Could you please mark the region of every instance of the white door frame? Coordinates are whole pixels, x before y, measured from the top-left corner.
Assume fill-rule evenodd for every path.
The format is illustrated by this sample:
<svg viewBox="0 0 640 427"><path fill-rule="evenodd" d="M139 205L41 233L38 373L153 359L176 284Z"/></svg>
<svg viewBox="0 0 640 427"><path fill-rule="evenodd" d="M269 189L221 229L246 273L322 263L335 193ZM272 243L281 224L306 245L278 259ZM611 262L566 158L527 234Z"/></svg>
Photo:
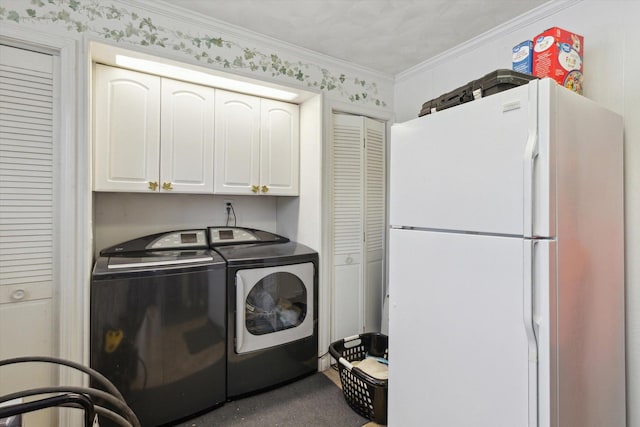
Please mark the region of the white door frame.
<svg viewBox="0 0 640 427"><path fill-rule="evenodd" d="M90 215L89 144L80 145L80 141L87 141L88 117L79 119L78 112L86 110L87 83L78 77L86 75L77 56L78 40L31 29L27 30L5 20L0 28L0 41L18 48L25 48L54 55L54 93L56 98L54 108L54 192L55 196L54 267L53 302L59 335L53 338L58 347L53 351L59 357L88 365L88 314L89 282L91 262L91 247L89 221ZM87 378L79 372L66 368L60 368L58 379L60 385L87 385ZM73 425L69 411L61 411L60 425Z"/></svg>

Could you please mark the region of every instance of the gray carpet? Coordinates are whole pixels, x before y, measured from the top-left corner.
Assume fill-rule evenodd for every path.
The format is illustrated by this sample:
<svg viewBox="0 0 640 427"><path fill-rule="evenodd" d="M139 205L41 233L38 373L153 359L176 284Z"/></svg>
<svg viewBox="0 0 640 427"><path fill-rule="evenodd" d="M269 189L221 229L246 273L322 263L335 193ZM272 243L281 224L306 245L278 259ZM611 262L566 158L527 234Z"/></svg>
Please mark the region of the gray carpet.
<svg viewBox="0 0 640 427"><path fill-rule="evenodd" d="M178 427L240 426L247 427L325 427L361 427L369 421L356 413L347 405L340 389L322 373L317 373L310 376L270 391L226 403L222 406L198 417L179 424Z"/></svg>

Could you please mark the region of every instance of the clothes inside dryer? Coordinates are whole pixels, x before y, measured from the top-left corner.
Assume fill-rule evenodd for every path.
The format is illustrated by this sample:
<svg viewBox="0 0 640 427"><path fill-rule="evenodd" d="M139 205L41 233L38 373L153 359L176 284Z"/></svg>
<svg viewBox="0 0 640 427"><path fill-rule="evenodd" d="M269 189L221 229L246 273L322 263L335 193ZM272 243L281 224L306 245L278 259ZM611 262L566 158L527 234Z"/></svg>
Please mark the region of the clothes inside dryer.
<svg viewBox="0 0 640 427"><path fill-rule="evenodd" d="M306 288L296 275L286 272L278 271L260 280L248 293L245 299L245 326L251 335L263 335L295 327L301 324L307 316L308 296Z"/></svg>

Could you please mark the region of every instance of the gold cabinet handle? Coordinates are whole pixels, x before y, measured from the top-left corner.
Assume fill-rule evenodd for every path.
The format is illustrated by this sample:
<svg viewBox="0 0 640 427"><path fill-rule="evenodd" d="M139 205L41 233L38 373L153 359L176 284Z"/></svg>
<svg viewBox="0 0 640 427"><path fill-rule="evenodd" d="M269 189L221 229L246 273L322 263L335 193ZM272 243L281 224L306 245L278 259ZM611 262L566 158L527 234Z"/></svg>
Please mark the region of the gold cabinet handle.
<svg viewBox="0 0 640 427"><path fill-rule="evenodd" d="M162 185L162 189L166 191L168 191L173 190L172 183L168 182L164 182Z"/></svg>
<svg viewBox="0 0 640 427"><path fill-rule="evenodd" d="M252 185L251 190L254 194L258 193L259 190L259 186L257 185Z"/></svg>
<svg viewBox="0 0 640 427"><path fill-rule="evenodd" d="M269 190L269 188L265 185L264 184L261 188L261 192L263 193L267 193Z"/></svg>
<svg viewBox="0 0 640 427"><path fill-rule="evenodd" d="M148 182L148 189L152 191L156 191L158 187L158 183L154 181L152 182Z"/></svg>

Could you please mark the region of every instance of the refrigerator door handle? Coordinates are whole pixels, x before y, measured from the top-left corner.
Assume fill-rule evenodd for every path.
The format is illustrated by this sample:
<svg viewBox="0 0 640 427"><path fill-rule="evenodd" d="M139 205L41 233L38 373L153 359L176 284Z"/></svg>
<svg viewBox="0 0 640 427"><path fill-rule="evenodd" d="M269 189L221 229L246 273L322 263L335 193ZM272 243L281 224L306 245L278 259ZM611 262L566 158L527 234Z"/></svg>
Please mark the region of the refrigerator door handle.
<svg viewBox="0 0 640 427"><path fill-rule="evenodd" d="M529 414L529 427L538 426L538 353L537 338L538 334L535 326L534 315L534 305L535 279L534 275L535 267L535 252L537 241L533 240L524 240L524 266L523 289L523 318L528 344L528 372L529 394L528 398Z"/></svg>
<svg viewBox="0 0 640 427"><path fill-rule="evenodd" d="M524 238L533 238L534 204L535 162L539 152L538 147L538 136L536 128L530 129L529 134L525 148L525 153L523 161L524 165L524 213L523 217L524 223Z"/></svg>

